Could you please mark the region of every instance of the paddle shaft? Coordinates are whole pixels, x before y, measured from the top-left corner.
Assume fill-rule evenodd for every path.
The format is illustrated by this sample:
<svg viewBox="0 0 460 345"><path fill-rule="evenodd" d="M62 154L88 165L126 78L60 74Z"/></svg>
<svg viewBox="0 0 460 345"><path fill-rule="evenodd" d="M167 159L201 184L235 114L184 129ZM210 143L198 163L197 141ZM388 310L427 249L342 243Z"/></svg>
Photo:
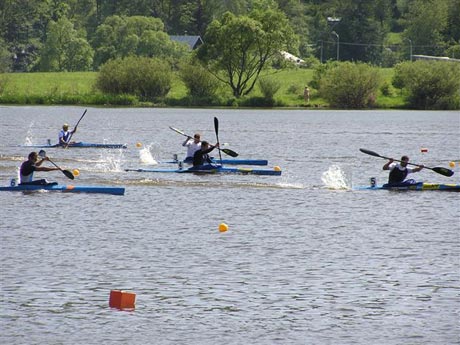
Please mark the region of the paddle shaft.
<svg viewBox="0 0 460 345"><path fill-rule="evenodd" d="M71 138L72 138L73 134L76 130L80 122L83 118L85 115L87 111L87 109L85 109L84 113L82 115L75 126L73 130L70 134L70 136L65 147L66 149L69 146Z"/></svg>
<svg viewBox="0 0 460 345"><path fill-rule="evenodd" d="M70 179L74 179L74 175L68 170L64 170L57 165L51 160L48 157L49 162L50 162L57 168L67 177Z"/></svg>
<svg viewBox="0 0 460 345"><path fill-rule="evenodd" d="M428 169L436 172L442 175L450 177L455 173L451 170L446 168L440 167L434 167L434 168L423 166L426 169ZM394 159L387 157L381 155L373 151L372 151L365 149L360 148L360 151L366 154L385 159L389 160L391 159L394 161L401 162L401 160ZM408 166L409 165L420 167L422 165L407 162Z"/></svg>
<svg viewBox="0 0 460 345"><path fill-rule="evenodd" d="M68 178L73 180L74 178L74 177L73 173L68 170L64 170L61 168L50 159L47 156L49 162L50 162L64 174ZM40 150L39 154L38 155L43 158L45 158L46 157L46 153L44 150Z"/></svg>

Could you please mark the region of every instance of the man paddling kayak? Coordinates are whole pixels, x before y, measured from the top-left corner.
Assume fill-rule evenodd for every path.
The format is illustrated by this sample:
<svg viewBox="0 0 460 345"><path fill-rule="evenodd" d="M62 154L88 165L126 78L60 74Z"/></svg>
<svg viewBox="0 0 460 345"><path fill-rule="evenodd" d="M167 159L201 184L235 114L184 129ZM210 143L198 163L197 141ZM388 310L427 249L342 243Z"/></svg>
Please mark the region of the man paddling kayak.
<svg viewBox="0 0 460 345"><path fill-rule="evenodd" d="M56 167L52 168L46 167L41 167L41 164L45 161L50 159L46 156L39 160L37 152L31 152L28 157L27 161L23 162L20 168L20 184L47 184L45 179L33 181L33 173L36 171L42 171L46 172L60 170L60 169Z"/></svg>
<svg viewBox="0 0 460 345"><path fill-rule="evenodd" d="M219 143L216 143L214 146L209 144L207 141L202 141L201 144L201 148L194 153L193 160L193 167L197 167L201 166L206 163L207 164L212 164L212 161L208 154L209 153L214 150L214 149L219 147Z"/></svg>
<svg viewBox="0 0 460 345"><path fill-rule="evenodd" d="M59 145L64 146L66 146L71 143L69 142L72 135L76 132L76 128L75 128L71 131L69 131L69 126L68 124L64 124L61 131L59 133L59 138L58 136L59 144Z"/></svg>
<svg viewBox="0 0 460 345"><path fill-rule="evenodd" d="M408 168L407 165L409 161L409 156L402 156L399 164L394 162L394 158L390 158L388 162L383 166L383 170L390 170L388 183L389 185L405 183L405 184L416 183L412 179L404 181L408 174L417 172L421 171L424 167L424 165L421 165L415 168Z"/></svg>
<svg viewBox="0 0 460 345"><path fill-rule="evenodd" d="M200 150L202 144L201 141L201 135L197 133L195 133L193 138L188 136L186 140L183 142L182 146L187 147L187 152L186 157L184 160L185 163L192 163L194 159L194 155L196 151Z"/></svg>

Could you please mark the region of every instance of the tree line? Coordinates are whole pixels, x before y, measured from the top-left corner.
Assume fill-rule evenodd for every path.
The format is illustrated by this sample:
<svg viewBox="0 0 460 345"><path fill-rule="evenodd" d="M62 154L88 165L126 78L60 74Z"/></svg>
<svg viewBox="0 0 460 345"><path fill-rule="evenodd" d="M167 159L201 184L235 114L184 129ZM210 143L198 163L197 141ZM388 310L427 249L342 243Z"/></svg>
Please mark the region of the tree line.
<svg viewBox="0 0 460 345"><path fill-rule="evenodd" d="M228 23L231 14L243 29L246 18L257 20L264 19L253 15L255 10L273 10L272 19L287 18L280 31L289 34L279 48L283 48L307 61L314 59L324 62L330 60L359 61L381 66L391 66L416 54L444 56L460 58L460 0L226 0L21 0L1 0L0 5L0 71L96 71L110 59L132 56L153 57L175 61L189 53L187 47L169 39L169 35L197 35L205 38L205 45L210 42L208 53L218 60L218 50L223 48L235 51L234 41L238 26L219 48L209 33L210 29L215 31L217 23ZM253 30L241 30L242 35L255 35ZM268 34L263 29L259 34Z"/></svg>

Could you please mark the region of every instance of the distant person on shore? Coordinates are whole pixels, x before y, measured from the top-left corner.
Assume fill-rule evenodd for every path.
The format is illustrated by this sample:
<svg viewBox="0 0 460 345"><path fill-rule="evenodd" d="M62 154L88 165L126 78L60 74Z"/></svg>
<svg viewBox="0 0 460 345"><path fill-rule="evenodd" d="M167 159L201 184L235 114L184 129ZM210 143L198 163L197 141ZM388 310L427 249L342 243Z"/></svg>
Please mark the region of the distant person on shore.
<svg viewBox="0 0 460 345"><path fill-rule="evenodd" d="M187 137L187 139L183 142L182 146L187 147L187 152L186 157L184 160L185 163L193 163L194 159L194 155L196 151L200 150L202 145L201 139L201 135L197 133L195 133L193 138L191 137Z"/></svg>
<svg viewBox="0 0 460 345"><path fill-rule="evenodd" d="M304 97L305 105L307 105L310 101L310 90L308 86L305 86L304 91Z"/></svg>
<svg viewBox="0 0 460 345"><path fill-rule="evenodd" d="M60 170L56 167L41 167L42 163L47 160L49 160L48 157L44 157L39 161L37 152L31 152L28 156L28 160L23 162L20 168L20 184L45 184L47 183L45 179L33 181L33 176L35 171L42 171L46 172Z"/></svg>
<svg viewBox="0 0 460 345"><path fill-rule="evenodd" d="M424 167L423 165L413 168L408 168L406 164L410 161L408 156L402 156L399 164L394 162L393 158L390 158L388 162L383 166L383 170L390 170L388 182L391 185L404 183L405 184L411 184L416 182L412 179L408 180L405 180L408 174L417 172L421 171Z"/></svg>
<svg viewBox="0 0 460 345"><path fill-rule="evenodd" d="M212 161L208 154L209 153L214 150L214 149L219 147L219 143L216 143L214 146L209 144L207 141L202 141L201 144L201 148L194 153L193 162L193 167L197 167L201 166L205 164L212 164Z"/></svg>
<svg viewBox="0 0 460 345"><path fill-rule="evenodd" d="M59 145L64 146L65 146L71 143L69 141L70 139L72 134L73 135L76 131L76 129L69 131L69 126L68 124L64 124L61 131L59 133Z"/></svg>

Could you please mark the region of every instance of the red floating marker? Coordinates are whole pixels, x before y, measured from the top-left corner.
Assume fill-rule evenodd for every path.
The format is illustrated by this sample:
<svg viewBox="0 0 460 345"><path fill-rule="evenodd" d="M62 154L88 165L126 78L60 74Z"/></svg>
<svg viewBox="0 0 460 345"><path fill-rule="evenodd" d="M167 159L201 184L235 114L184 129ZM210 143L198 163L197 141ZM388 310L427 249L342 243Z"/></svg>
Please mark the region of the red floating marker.
<svg viewBox="0 0 460 345"><path fill-rule="evenodd" d="M136 294L134 293L118 290L111 290L110 294L109 305L112 308L117 308L122 310L125 309L134 309L135 307L135 302Z"/></svg>
<svg viewBox="0 0 460 345"><path fill-rule="evenodd" d="M424 153L428 152L428 149L426 148L421 148L421 152Z"/></svg>

